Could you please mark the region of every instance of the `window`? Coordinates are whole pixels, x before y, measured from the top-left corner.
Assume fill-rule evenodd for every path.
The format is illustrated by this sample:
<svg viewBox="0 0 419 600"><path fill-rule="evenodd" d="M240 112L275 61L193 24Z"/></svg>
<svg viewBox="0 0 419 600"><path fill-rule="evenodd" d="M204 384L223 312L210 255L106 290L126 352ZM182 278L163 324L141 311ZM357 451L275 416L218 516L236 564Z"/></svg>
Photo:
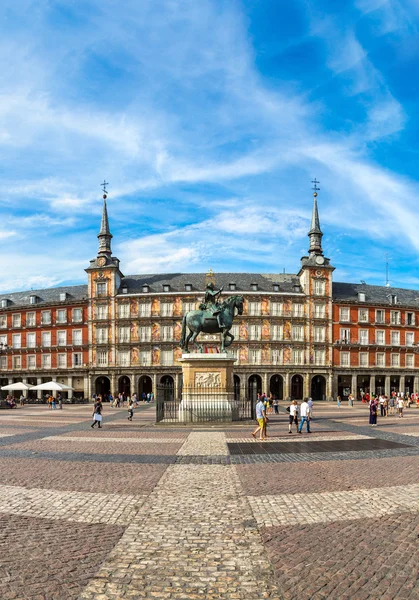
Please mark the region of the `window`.
<svg viewBox="0 0 419 600"><path fill-rule="evenodd" d="M21 327L21 314L13 314L12 317L12 326L13 328L17 328Z"/></svg>
<svg viewBox="0 0 419 600"><path fill-rule="evenodd" d="M282 316L283 308L283 304L279 302L271 302L271 315L274 316Z"/></svg>
<svg viewBox="0 0 419 600"><path fill-rule="evenodd" d="M72 333L72 344L75 345L82 345L82 330L73 330ZM103 330L107 332L107 329Z"/></svg>
<svg viewBox="0 0 419 600"><path fill-rule="evenodd" d="M377 345L385 345L385 331L383 330L376 330L375 334L376 342Z"/></svg>
<svg viewBox="0 0 419 600"><path fill-rule="evenodd" d="M149 326L141 326L140 329L140 341L143 342L150 342L151 340L151 327Z"/></svg>
<svg viewBox="0 0 419 600"><path fill-rule="evenodd" d="M143 284L142 288L142 292L145 293L149 293L150 289L150 286L147 284Z"/></svg>
<svg viewBox="0 0 419 600"><path fill-rule="evenodd" d="M325 304L315 304L314 307L314 318L319 318L324 319L325 317L325 311L326 307Z"/></svg>
<svg viewBox="0 0 419 600"><path fill-rule="evenodd" d="M192 291L192 284L188 283L186 283L185 286L185 291Z"/></svg>
<svg viewBox="0 0 419 600"><path fill-rule="evenodd" d="M161 337L162 341L172 341L173 337L173 327L170 325L166 325L161 327Z"/></svg>
<svg viewBox="0 0 419 600"><path fill-rule="evenodd" d="M249 301L248 306L248 314L251 316L260 316L261 312L261 307L259 302Z"/></svg>
<svg viewBox="0 0 419 600"><path fill-rule="evenodd" d="M51 311L43 311L41 314L41 323L42 325L51 324Z"/></svg>
<svg viewBox="0 0 419 600"><path fill-rule="evenodd" d="M5 315L0 315L0 328L7 328L7 316Z"/></svg>
<svg viewBox="0 0 419 600"><path fill-rule="evenodd" d="M253 325L253 324L249 326L249 339L252 340L260 340L261 338L261 325Z"/></svg>
<svg viewBox="0 0 419 600"><path fill-rule="evenodd" d="M65 331L57 331L57 346L66 346L67 344L67 332Z"/></svg>
<svg viewBox="0 0 419 600"><path fill-rule="evenodd" d="M151 351L149 350L141 350L140 353L140 364L143 365L151 365Z"/></svg>
<svg viewBox="0 0 419 600"><path fill-rule="evenodd" d="M43 354L42 357L42 367L45 368L51 368L51 355L49 354Z"/></svg>
<svg viewBox="0 0 419 600"><path fill-rule="evenodd" d="M34 312L29 312L27 313L26 314L26 327L32 327L36 326L36 313Z"/></svg>
<svg viewBox="0 0 419 600"><path fill-rule="evenodd" d="M240 335L240 328L238 324L233 324L233 325L231 328L230 332L234 337L236 340L239 339Z"/></svg>
<svg viewBox="0 0 419 600"><path fill-rule="evenodd" d="M122 294L127 294L128 292L128 287L125 285L123 285L121 289L122 290Z"/></svg>
<svg viewBox="0 0 419 600"><path fill-rule="evenodd" d="M72 311L72 321L75 322L81 322L82 320L82 309L80 308L74 308Z"/></svg>
<svg viewBox="0 0 419 600"><path fill-rule="evenodd" d="M56 322L59 323L66 323L67 321L67 313L66 309L58 309L56 312Z"/></svg>
<svg viewBox="0 0 419 600"><path fill-rule="evenodd" d="M376 356L376 366L379 367L385 367L385 354L383 353L377 353Z"/></svg>
<svg viewBox="0 0 419 600"><path fill-rule="evenodd" d="M254 291L258 291L258 284L254 282L252 283L251 284L251 290Z"/></svg>
<svg viewBox="0 0 419 600"><path fill-rule="evenodd" d="M99 320L106 320L108 317L108 306L106 305L97 305L96 308L96 318Z"/></svg>
<svg viewBox="0 0 419 600"><path fill-rule="evenodd" d="M42 332L42 346L45 347L50 347L51 345L51 332Z"/></svg>
<svg viewBox="0 0 419 600"><path fill-rule="evenodd" d="M277 365L282 363L281 356L281 350L279 349L272 349L271 352L271 360L272 364L276 364Z"/></svg>
<svg viewBox="0 0 419 600"><path fill-rule="evenodd" d="M96 333L96 342L99 343L107 343L108 341L108 329L106 328L97 328Z"/></svg>
<svg viewBox="0 0 419 600"><path fill-rule="evenodd" d="M340 352L340 366L345 367L349 367L350 365L350 353L348 352Z"/></svg>
<svg viewBox="0 0 419 600"><path fill-rule="evenodd" d="M104 351L100 350L98 351L97 352L97 365L100 366L107 366L108 364L108 355L107 351Z"/></svg>
<svg viewBox="0 0 419 600"><path fill-rule="evenodd" d="M413 346L414 344L414 333L412 332L406 332L406 346Z"/></svg>
<svg viewBox="0 0 419 600"><path fill-rule="evenodd" d="M292 306L292 316L295 317L303 317L304 315L304 305L299 303L294 303Z"/></svg>
<svg viewBox="0 0 419 600"><path fill-rule="evenodd" d="M400 315L400 311L390 311L390 323L394 325L395 324L399 325L401 321Z"/></svg>
<svg viewBox="0 0 419 600"><path fill-rule="evenodd" d="M376 323L385 323L385 311L380 309L381 310L376 310L376 317L375 319Z"/></svg>
<svg viewBox="0 0 419 600"><path fill-rule="evenodd" d="M237 365L239 362L239 352L237 348L231 348L233 349L228 348L228 354L236 360L235 364Z"/></svg>
<svg viewBox="0 0 419 600"><path fill-rule="evenodd" d="M261 360L261 351L260 349L256 349L250 348L249 351L249 363L252 364L260 364Z"/></svg>
<svg viewBox="0 0 419 600"><path fill-rule="evenodd" d="M32 304L36 304L38 299L36 295L30 295L30 302L31 306Z"/></svg>
<svg viewBox="0 0 419 600"><path fill-rule="evenodd" d="M316 279L315 281L314 279L314 295L325 295L325 281Z"/></svg>
<svg viewBox="0 0 419 600"><path fill-rule="evenodd" d="M124 327L119 327L118 334L119 332L119 342L122 343L126 343L130 342L130 328L131 327L128 326Z"/></svg>
<svg viewBox="0 0 419 600"><path fill-rule="evenodd" d="M165 302L161 303L161 316L164 317L171 317L173 314L173 304L168 302Z"/></svg>
<svg viewBox="0 0 419 600"><path fill-rule="evenodd" d="M405 358L406 362L405 361L406 367L414 367L414 355L412 354L406 354Z"/></svg>
<svg viewBox="0 0 419 600"><path fill-rule="evenodd" d="M296 325L292 325L292 339L296 341L303 341L304 339L304 331L303 326Z"/></svg>
<svg viewBox="0 0 419 600"><path fill-rule="evenodd" d="M350 320L350 311L349 307L341 307L339 310L339 320L342 322L349 322Z"/></svg>
<svg viewBox="0 0 419 600"><path fill-rule="evenodd" d="M22 367L22 365L21 356L13 356L12 359L12 368L15 369L21 369Z"/></svg>
<svg viewBox="0 0 419 600"><path fill-rule="evenodd" d="M397 295L390 295L389 299L391 304L397 304Z"/></svg>
<svg viewBox="0 0 419 600"><path fill-rule="evenodd" d="M273 290L274 292L278 292L280 291L280 287L278 283L274 283L273 286Z"/></svg>
<svg viewBox="0 0 419 600"><path fill-rule="evenodd" d="M5 346L7 346L7 335L0 335L0 345Z"/></svg>
<svg viewBox="0 0 419 600"><path fill-rule="evenodd" d="M406 312L406 325L414 325L415 323L415 313L413 312Z"/></svg>
<svg viewBox="0 0 419 600"><path fill-rule="evenodd" d="M361 322L369 322L369 318L368 309L359 309L358 312L358 321Z"/></svg>
<svg viewBox="0 0 419 600"><path fill-rule="evenodd" d="M391 345L400 345L400 332L398 331L391 331Z"/></svg>
<svg viewBox="0 0 419 600"><path fill-rule="evenodd" d="M369 341L369 331L367 330L360 329L359 332L359 341L361 345L368 345Z"/></svg>
<svg viewBox="0 0 419 600"><path fill-rule="evenodd" d="M12 348L16 349L20 349L21 347L21 334L13 334L12 337Z"/></svg>
<svg viewBox="0 0 419 600"><path fill-rule="evenodd" d="M391 354L391 366L394 367L399 367L400 365L400 355L398 354Z"/></svg>
<svg viewBox="0 0 419 600"><path fill-rule="evenodd" d="M82 353L73 353L72 358L72 366L74 367L78 367L82 366Z"/></svg>
<svg viewBox="0 0 419 600"><path fill-rule="evenodd" d="M341 328L340 331L340 339L341 343L348 344L349 344L351 340L350 331L352 331L348 328Z"/></svg>
<svg viewBox="0 0 419 600"><path fill-rule="evenodd" d="M271 339L274 340L282 340L283 338L283 329L282 325L275 324L271 326Z"/></svg>
<svg viewBox="0 0 419 600"><path fill-rule="evenodd" d="M365 302L366 300L366 296L365 292L358 292L358 301L361 302Z"/></svg>
<svg viewBox="0 0 419 600"><path fill-rule="evenodd" d="M67 355L65 354L58 354L58 359L57 363L58 368L66 368L67 366Z"/></svg>
<svg viewBox="0 0 419 600"><path fill-rule="evenodd" d="M3 369L7 369L7 356L0 356L0 368Z"/></svg>
<svg viewBox="0 0 419 600"><path fill-rule="evenodd" d="M369 364L369 356L367 352L360 352L359 355L359 366L362 367L367 367Z"/></svg>
<svg viewBox="0 0 419 600"><path fill-rule="evenodd" d="M117 356L118 360L118 365L125 366L129 366L130 362L130 352L128 351L119 351Z"/></svg>
<svg viewBox="0 0 419 600"><path fill-rule="evenodd" d="M325 363L325 351L323 350L315 350L314 355L314 364L317 365L324 365Z"/></svg>
<svg viewBox="0 0 419 600"><path fill-rule="evenodd" d="M27 368L30 370L36 369L36 355L28 355L27 358Z"/></svg>
<svg viewBox="0 0 419 600"><path fill-rule="evenodd" d="M26 336L26 342L27 348L35 348L36 346L36 333L27 333Z"/></svg>
<svg viewBox="0 0 419 600"><path fill-rule="evenodd" d="M314 341L317 342L325 342L326 330L326 328L324 327L315 326L314 329Z"/></svg>
<svg viewBox="0 0 419 600"><path fill-rule="evenodd" d="M166 292L170 292L170 285L168 284L163 284L163 292L168 293Z"/></svg>
<svg viewBox="0 0 419 600"><path fill-rule="evenodd" d="M294 349L292 352L292 356L293 364L297 364L300 365L304 364L303 355L303 351L298 349Z"/></svg>
<svg viewBox="0 0 419 600"><path fill-rule="evenodd" d="M67 297L67 293L65 292L61 292L59 295L59 300L63 302L64 301L66 301Z"/></svg>
<svg viewBox="0 0 419 600"><path fill-rule="evenodd" d="M121 318L129 318L130 316L130 304L128 303L120 303L122 304L118 304L118 317Z"/></svg>
<svg viewBox="0 0 419 600"><path fill-rule="evenodd" d="M162 350L161 353L161 365L169 366L173 365L173 350L171 349L169 350Z"/></svg>
<svg viewBox="0 0 419 600"><path fill-rule="evenodd" d="M139 316L142 317L150 317L151 315L151 303L141 303L139 306Z"/></svg>
<svg viewBox="0 0 419 600"><path fill-rule="evenodd" d="M8 300L6 299L2 299L1 302L1 307L3 308L7 308L8 304Z"/></svg>
<svg viewBox="0 0 419 600"><path fill-rule="evenodd" d="M195 310L195 302L193 301L184 301L183 303L183 307L182 307L184 315L189 312Z"/></svg>
<svg viewBox="0 0 419 600"><path fill-rule="evenodd" d="M101 282L96 284L96 295L100 297L101 296L106 296L106 289L107 285L105 282Z"/></svg>

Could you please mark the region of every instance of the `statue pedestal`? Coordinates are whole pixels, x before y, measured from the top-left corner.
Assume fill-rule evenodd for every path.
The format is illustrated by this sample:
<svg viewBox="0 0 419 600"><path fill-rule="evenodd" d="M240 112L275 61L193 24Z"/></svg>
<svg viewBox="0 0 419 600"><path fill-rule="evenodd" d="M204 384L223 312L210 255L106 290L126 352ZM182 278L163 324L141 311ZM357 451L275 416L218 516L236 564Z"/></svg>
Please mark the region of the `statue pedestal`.
<svg viewBox="0 0 419 600"><path fill-rule="evenodd" d="M179 408L179 420L186 422L225 421L233 420L235 411L233 373L233 369L236 359L227 354L210 354L193 353L183 354L181 360L183 377L182 398Z"/></svg>

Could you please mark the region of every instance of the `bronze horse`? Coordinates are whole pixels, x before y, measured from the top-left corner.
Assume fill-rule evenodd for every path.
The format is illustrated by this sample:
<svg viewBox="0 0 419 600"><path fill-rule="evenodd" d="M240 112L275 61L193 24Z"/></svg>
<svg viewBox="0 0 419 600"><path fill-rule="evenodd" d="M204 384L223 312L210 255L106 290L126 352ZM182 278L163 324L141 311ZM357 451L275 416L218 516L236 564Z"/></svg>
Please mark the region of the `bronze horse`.
<svg viewBox="0 0 419 600"><path fill-rule="evenodd" d="M230 346L235 337L229 332L232 326L236 308L239 315L242 315L244 299L243 296L231 296L220 305L220 314L222 327L219 326L217 320L213 315L211 311L205 310L198 310L190 311L183 317L182 324L181 347L185 353L189 353L188 346L189 342L196 343L201 353L203 348L196 340L197 336L202 332L212 334L217 333L221 333L221 352L225 352L226 347ZM190 330L187 335L187 328Z"/></svg>

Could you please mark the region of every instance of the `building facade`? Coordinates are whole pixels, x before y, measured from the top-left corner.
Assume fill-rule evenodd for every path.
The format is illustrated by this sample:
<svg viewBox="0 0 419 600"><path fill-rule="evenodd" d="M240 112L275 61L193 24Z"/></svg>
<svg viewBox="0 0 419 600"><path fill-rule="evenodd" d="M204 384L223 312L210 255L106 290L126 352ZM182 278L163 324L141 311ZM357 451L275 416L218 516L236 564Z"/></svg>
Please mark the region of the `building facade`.
<svg viewBox="0 0 419 600"><path fill-rule="evenodd" d="M239 294L244 296L244 313L236 318L231 332L236 340L228 351L236 358L234 380L243 395L253 390L271 392L279 398L311 396L315 399L328 399L338 394L345 397L351 391L360 395L368 391L418 390L419 359L417 354L419 314L418 291L333 282L333 266L322 250L322 236L315 192L307 256L302 257L299 270L296 274L220 273L157 274L123 276L119 259L112 255L110 230L105 195L97 254L86 269L87 285L6 294L0 295L0 384L4 385L22 380L32 385L53 379L73 387L77 396L89 397L94 393L149 393L162 382L178 390L181 385L180 341L183 315L203 302L206 285L210 282L223 289L223 296ZM205 352L218 352L218 336L200 334Z"/></svg>

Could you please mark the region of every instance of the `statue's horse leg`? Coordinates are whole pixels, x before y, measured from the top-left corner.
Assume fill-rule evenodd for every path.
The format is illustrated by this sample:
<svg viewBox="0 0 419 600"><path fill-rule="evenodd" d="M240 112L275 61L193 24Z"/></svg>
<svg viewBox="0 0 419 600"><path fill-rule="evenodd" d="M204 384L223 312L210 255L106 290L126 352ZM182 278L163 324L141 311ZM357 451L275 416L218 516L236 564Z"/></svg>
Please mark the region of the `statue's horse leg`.
<svg viewBox="0 0 419 600"><path fill-rule="evenodd" d="M231 344L234 339L233 335L229 333L229 328L224 327L221 334L221 352L225 352L227 347ZM227 336L232 339L228 342L227 344Z"/></svg>
<svg viewBox="0 0 419 600"><path fill-rule="evenodd" d="M186 338L184 347L184 351L185 353L189 353L188 344L195 334L190 328L189 331L189 332Z"/></svg>
<svg viewBox="0 0 419 600"><path fill-rule="evenodd" d="M201 330L199 328L199 330L194 332L191 338L191 343L195 343L201 353L203 352L203 348L196 340Z"/></svg>
<svg viewBox="0 0 419 600"><path fill-rule="evenodd" d="M225 341L225 346L226 348L230 346L234 340L236 338L228 331L226 332ZM227 341L227 337L229 338Z"/></svg>

